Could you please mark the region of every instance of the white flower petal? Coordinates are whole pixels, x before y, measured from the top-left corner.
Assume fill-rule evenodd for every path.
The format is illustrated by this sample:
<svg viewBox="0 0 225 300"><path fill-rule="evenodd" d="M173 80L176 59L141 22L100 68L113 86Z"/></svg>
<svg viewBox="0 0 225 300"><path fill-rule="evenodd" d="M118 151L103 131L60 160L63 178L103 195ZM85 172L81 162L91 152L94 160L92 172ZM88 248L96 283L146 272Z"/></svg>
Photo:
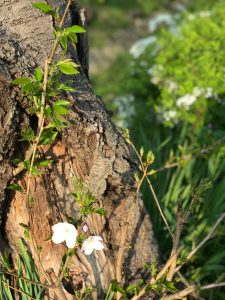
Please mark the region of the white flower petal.
<svg viewBox="0 0 225 300"><path fill-rule="evenodd" d="M85 255L89 255L93 252L94 248L96 250L101 250L105 247L104 246L102 243L103 240L102 239L100 236L89 236L85 241L84 239L82 246L81 251L85 253Z"/></svg>
<svg viewBox="0 0 225 300"><path fill-rule="evenodd" d="M67 238L66 240L66 244L68 248L74 248L76 244L76 238L72 237L74 238Z"/></svg>
<svg viewBox="0 0 225 300"><path fill-rule="evenodd" d="M66 239L65 237L66 244L68 248L74 248L76 243L77 235L78 235L77 231L75 232L72 231L66 234Z"/></svg>
<svg viewBox="0 0 225 300"><path fill-rule="evenodd" d="M99 241L103 241L102 237L98 236L91 236L92 238L98 240Z"/></svg>
<svg viewBox="0 0 225 300"><path fill-rule="evenodd" d="M53 233L52 240L53 242L57 244L61 243L65 240L68 248L72 248L74 247L76 243L76 239L78 234L76 229L75 226L69 223L65 222L61 222L52 226Z"/></svg>
<svg viewBox="0 0 225 300"><path fill-rule="evenodd" d="M56 231L56 233L55 231L52 237L52 241L56 244L62 243L64 240L65 239L61 232Z"/></svg>
<svg viewBox="0 0 225 300"><path fill-rule="evenodd" d="M84 247L83 251L85 255L90 255L93 251L94 250L93 247L89 246L85 248Z"/></svg>
<svg viewBox="0 0 225 300"><path fill-rule="evenodd" d="M97 241L95 241L95 245L94 249L97 250L101 250L105 247L104 246L101 242Z"/></svg>
<svg viewBox="0 0 225 300"><path fill-rule="evenodd" d="M58 223L52 226L53 233L54 232L55 232L58 231L56 232L62 231L63 232L65 227L65 223L61 222L59 223Z"/></svg>
<svg viewBox="0 0 225 300"><path fill-rule="evenodd" d="M66 223L64 229L64 233L67 238L67 236L71 236L73 235L77 236L77 231L74 225L72 224Z"/></svg>

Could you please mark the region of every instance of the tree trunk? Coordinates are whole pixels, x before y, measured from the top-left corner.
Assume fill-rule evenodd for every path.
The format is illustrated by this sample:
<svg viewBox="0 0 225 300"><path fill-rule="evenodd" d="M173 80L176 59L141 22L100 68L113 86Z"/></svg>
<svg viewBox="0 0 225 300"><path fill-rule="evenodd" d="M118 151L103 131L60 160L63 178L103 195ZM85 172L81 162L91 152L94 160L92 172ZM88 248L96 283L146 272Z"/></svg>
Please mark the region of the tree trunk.
<svg viewBox="0 0 225 300"><path fill-rule="evenodd" d="M8 1L0 0L0 119L1 123L0 132L0 201L2 217L0 247L1 253L8 248L11 252L14 263L19 254L18 239L24 237L24 230L19 224L29 224L37 245L42 247L40 254L42 266L32 243L26 242L29 250L33 257L43 281L42 267L45 271L52 270L57 276L65 249L64 245L55 245L48 238L52 235L51 226L57 222L64 221L70 216L77 218L77 207L70 194L74 189L71 174L83 181L85 186L96 197L98 205L106 208L107 214L104 218L94 215L88 219L91 232L102 236L106 247L105 251L99 251L94 254L87 256L79 252L73 258L70 265L70 275L76 287L85 286L97 287L98 299L104 299L103 295L107 289L111 280L115 278L115 264L120 244L121 230L127 219L127 215L136 196L136 186L133 174L135 170L135 165L130 155L129 149L124 140L112 123L101 99L94 94L88 81L87 36L85 35L79 42L77 54L69 47L69 56L82 65L80 74L73 77L73 84L77 91L66 96L71 102L69 118L71 125L63 131L61 136L53 145L42 147L43 157L53 157L54 163L43 176L33 178L31 184L31 192L34 198L34 205L31 210L31 219L29 219L25 196L18 192L12 192L5 188L12 182L17 182L25 188L28 176L25 170L15 176L15 167L12 163L13 158L24 158L28 146L19 140L21 130L31 125L34 129L38 121L27 113L28 100L22 95L17 87L10 85L13 79L23 76L29 77L37 65L43 66L43 62L49 55L53 42L53 32L54 21L48 16L41 13L32 7L30 0ZM151 223L148 215L144 210L142 202L139 198L131 212L132 216L128 227L127 242L123 266L124 282L131 278L140 278L140 271L146 262L150 262L152 257L157 257L157 247L153 238ZM67 17L65 27L70 26L78 23L78 7L73 4ZM65 1L46 1L53 6L60 7L60 13L65 9ZM53 291L49 291L50 295L56 299L62 299Z"/></svg>

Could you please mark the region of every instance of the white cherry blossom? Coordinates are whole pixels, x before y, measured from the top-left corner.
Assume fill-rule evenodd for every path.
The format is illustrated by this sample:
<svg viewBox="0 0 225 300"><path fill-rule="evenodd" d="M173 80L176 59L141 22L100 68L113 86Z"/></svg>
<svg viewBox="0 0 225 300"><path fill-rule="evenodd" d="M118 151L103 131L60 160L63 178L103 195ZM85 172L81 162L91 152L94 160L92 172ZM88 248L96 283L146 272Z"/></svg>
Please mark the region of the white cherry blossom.
<svg viewBox="0 0 225 300"><path fill-rule="evenodd" d="M90 255L93 251L94 250L102 250L104 247L103 242L102 244L103 239L99 236L89 236L88 238L83 241L81 251L84 252L85 255Z"/></svg>
<svg viewBox="0 0 225 300"><path fill-rule="evenodd" d="M61 222L52 226L53 233L52 237L52 241L56 244L59 244L65 241L68 248L74 248L75 246L78 233L74 225L71 224L66 222Z"/></svg>
<svg viewBox="0 0 225 300"><path fill-rule="evenodd" d="M177 112L172 110L168 110L168 111L163 112L162 116L163 120L168 122L174 120L176 118Z"/></svg>
<svg viewBox="0 0 225 300"><path fill-rule="evenodd" d="M197 100L197 97L195 95L188 94L184 95L185 96L178 98L180 99L177 99L176 103L178 107L184 107L185 109L189 109L192 104Z"/></svg>

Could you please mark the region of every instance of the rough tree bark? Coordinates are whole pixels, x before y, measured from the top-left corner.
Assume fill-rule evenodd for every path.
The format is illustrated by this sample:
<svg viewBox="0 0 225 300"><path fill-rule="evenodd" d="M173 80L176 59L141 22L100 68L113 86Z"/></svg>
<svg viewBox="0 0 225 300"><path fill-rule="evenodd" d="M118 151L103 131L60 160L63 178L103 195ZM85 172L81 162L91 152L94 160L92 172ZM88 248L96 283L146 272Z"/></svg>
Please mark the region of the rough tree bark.
<svg viewBox="0 0 225 300"><path fill-rule="evenodd" d="M76 217L77 209L73 199L70 194L73 189L71 173L84 181L85 185L95 196L99 204L107 210L107 217L92 216L88 221L92 232L103 236L107 249L87 257L80 253L72 260L70 275L77 286L96 286L98 291L98 299L102 299L110 281L115 278L115 263L120 242L121 228L126 221L128 212L135 197L136 188L133 174L135 167L130 155L128 147L123 139L110 120L109 116L100 98L94 94L87 78L88 66L86 40L85 36L80 40L77 54L69 48L69 56L82 64L81 74L73 77L73 83L77 91L66 96L72 101L69 118L72 125L64 130L60 138L50 147L42 147L43 157L53 156L55 162L43 176L32 179L31 190L35 200L32 215L31 229L38 245L42 245L41 260L45 270L53 269L54 273L58 274L61 259L66 249L63 245L54 245L50 240L46 241L51 234L51 226L55 223L66 219L66 215ZM26 185L27 175L24 171L15 176L13 172L15 168L11 162L13 158L18 157L24 158L28 145L19 141L19 132L30 125L35 128L37 121L28 114L26 110L28 106L27 99L21 95L18 88L11 85L13 79L23 76L30 76L37 65L43 66L44 59L49 55L53 41L53 32L54 21L48 16L42 14L33 8L30 0L0 0L0 126L0 200L2 219L0 248L1 252L9 248L14 259L19 253L17 240L23 236L23 229L19 224L29 222L25 198L21 193L11 192L6 189L7 185L14 180L23 186ZM140 198L133 212L128 231L126 252L123 266L124 270L124 281L132 275L134 279L140 276L140 271L146 262L150 262L152 257L157 255L157 248L153 236L151 223L149 217L145 211ZM78 23L78 8L74 3L70 10L65 26L70 26ZM32 244L28 245L43 280L40 263ZM64 1L48 0L49 4L60 7L61 13L66 5ZM51 290L50 294L56 299L60 299ZM84 22L82 17L79 22Z"/></svg>

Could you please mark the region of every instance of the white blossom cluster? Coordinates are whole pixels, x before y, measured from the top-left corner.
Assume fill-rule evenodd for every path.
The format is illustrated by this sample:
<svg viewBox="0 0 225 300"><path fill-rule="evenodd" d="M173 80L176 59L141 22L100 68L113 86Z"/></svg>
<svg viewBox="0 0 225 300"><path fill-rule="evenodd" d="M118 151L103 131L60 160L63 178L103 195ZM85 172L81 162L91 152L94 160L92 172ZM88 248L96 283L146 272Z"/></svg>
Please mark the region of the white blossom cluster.
<svg viewBox="0 0 225 300"><path fill-rule="evenodd" d="M176 118L177 114L177 112L173 110L168 110L164 112L163 111L162 117L163 121L169 122L174 120Z"/></svg>
<svg viewBox="0 0 225 300"><path fill-rule="evenodd" d="M187 110L189 110L191 106L195 103L198 98L198 97L202 96L206 98L206 99L214 97L216 99L217 99L212 87L205 88L195 87L192 92L192 94L187 94L181 97L176 100L176 106L179 108L183 108ZM161 120L168 122L172 122L171 121L175 122L177 118L177 114L176 110L167 110L161 113ZM178 85L174 82L172 81L168 81L167 84L170 91L171 92L177 89Z"/></svg>
<svg viewBox="0 0 225 300"><path fill-rule="evenodd" d="M212 14L210 11L202 11L196 14L189 14L188 16L188 20L191 21L197 18L197 17L204 18L210 17Z"/></svg>
<svg viewBox="0 0 225 300"><path fill-rule="evenodd" d="M52 226L53 233L52 237L52 241L56 244L59 244L65 241L66 244L68 248L73 248L75 247L78 234L77 230L74 225L66 222L61 222ZM83 241L82 245L81 250L85 255L89 255L95 250L102 250L104 247L103 243L103 239L99 236L89 236L88 238ZM85 227L87 226L85 223Z"/></svg>
<svg viewBox="0 0 225 300"><path fill-rule="evenodd" d="M203 96L207 99L216 96L213 90L213 88L209 87L205 89L199 87L195 87L193 90L192 94L187 94L181 97L176 100L176 104L178 107L182 107L188 110L192 105L194 103L195 103L198 98L198 97Z"/></svg>
<svg viewBox="0 0 225 300"><path fill-rule="evenodd" d="M189 94L187 94L177 99L176 104L178 107L182 107L188 110L193 103L197 100L197 97L195 95Z"/></svg>
<svg viewBox="0 0 225 300"><path fill-rule="evenodd" d="M155 36L149 36L149 37L138 40L137 42L133 44L129 51L131 55L135 58L138 58L143 52L144 54L145 49L150 45L155 43L157 39L156 38Z"/></svg>

